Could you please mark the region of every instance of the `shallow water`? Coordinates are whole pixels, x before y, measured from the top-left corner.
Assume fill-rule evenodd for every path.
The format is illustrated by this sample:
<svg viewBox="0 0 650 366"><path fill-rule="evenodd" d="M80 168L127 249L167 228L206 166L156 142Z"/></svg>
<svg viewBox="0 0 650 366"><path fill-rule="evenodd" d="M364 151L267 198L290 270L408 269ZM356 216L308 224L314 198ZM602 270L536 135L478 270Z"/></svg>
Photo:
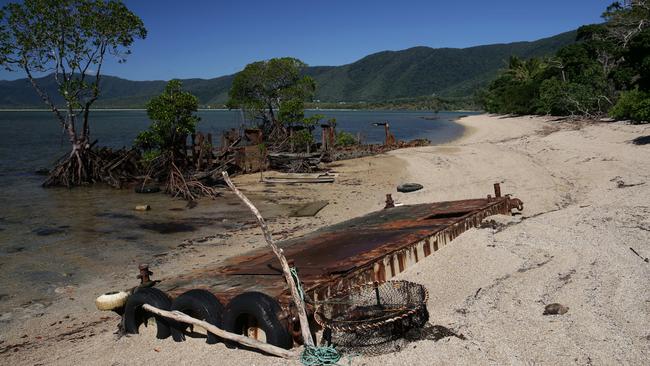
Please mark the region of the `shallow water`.
<svg viewBox="0 0 650 366"><path fill-rule="evenodd" d="M186 209L185 202L160 194L141 195L129 190L120 190L104 187L92 187L44 189L40 186L44 177L35 174L35 170L51 167L53 161L68 150L68 143L50 112L2 112L0 117L0 184L3 189L2 210L0 214L0 313L31 300L45 301L55 296L56 287L77 284L92 277L112 272L115 264L136 263L177 246L184 239L222 233L226 230L240 228L253 218L231 195L215 200L203 200L195 209ZM366 142L382 142L384 135L383 127L371 127L372 122L390 122L392 132L398 139L429 138L434 144L448 141L462 134L462 127L452 122L459 113L445 113L389 111L317 111L328 116L337 118L337 129L361 134ZM92 137L99 140L99 145L118 147L130 145L138 132L150 124L144 111L97 111L92 113ZM213 133L216 142L221 131L241 125L240 113L232 111L201 111L199 130ZM288 209L261 201L262 213L270 217L285 214ZM152 207L152 211L138 212L132 208L144 202Z"/></svg>

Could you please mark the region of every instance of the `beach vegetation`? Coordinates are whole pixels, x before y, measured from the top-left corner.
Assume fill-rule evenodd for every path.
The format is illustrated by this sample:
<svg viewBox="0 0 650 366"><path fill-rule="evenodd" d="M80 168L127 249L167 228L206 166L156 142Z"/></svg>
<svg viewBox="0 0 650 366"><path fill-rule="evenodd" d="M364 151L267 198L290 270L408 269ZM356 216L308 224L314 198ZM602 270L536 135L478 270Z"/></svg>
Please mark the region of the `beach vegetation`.
<svg viewBox="0 0 650 366"><path fill-rule="evenodd" d="M290 137L292 145L296 151L304 151L308 153L311 151L311 147L314 143L314 139L313 135L310 130L304 129L299 129L301 130L294 131Z"/></svg>
<svg viewBox="0 0 650 366"><path fill-rule="evenodd" d="M316 114L305 118L303 112L303 116L300 120L296 120L291 123L291 127L293 131L290 138L291 142L292 150L302 152L310 153L311 149L315 142L314 135L314 131L316 127L325 116L321 114Z"/></svg>
<svg viewBox="0 0 650 366"><path fill-rule="evenodd" d="M66 0L26 0L20 3L9 3L0 10L0 65L11 71L20 71L24 73L42 100L54 114L71 145L71 152L61 159L55 168L51 170L44 186L62 185L71 186L105 180L101 160L92 150L89 111L100 95L102 70L105 59L110 56L122 63L130 53L133 42L146 37L147 32L141 19L133 13L120 1ZM36 77L49 72L56 85L56 96L49 94L42 84L45 80ZM64 103L56 103L55 97L62 99Z"/></svg>
<svg viewBox="0 0 650 366"><path fill-rule="evenodd" d="M304 119L304 102L312 100L316 87L314 80L310 77L303 74L306 64L295 58L285 57L255 62L248 65L234 77L230 91L227 106L231 109L238 108L242 109L248 118L254 121L263 132L269 141L286 141L288 137L288 126Z"/></svg>
<svg viewBox="0 0 650 366"><path fill-rule="evenodd" d="M170 80L162 94L151 99L147 104L147 115L152 122L149 128L138 135L135 142L136 146L145 151L156 151L160 154L168 154L174 157L184 156L184 152L187 141L187 137L196 131L196 127L200 119L196 114L198 107L198 98L190 93L182 89L182 82L178 80Z"/></svg>
<svg viewBox="0 0 650 366"><path fill-rule="evenodd" d="M200 118L196 115L199 103L197 97L183 89L181 81L175 79L168 82L163 92L150 100L147 104L147 115L152 122L148 129L142 132L136 137L135 146L143 151L142 160L147 179L164 184L164 192L193 202L199 196L217 197L218 193L214 188L206 186L194 178L194 168L186 152L186 148L188 137L196 132L196 128ZM212 150L211 144L205 142L199 147L206 153Z"/></svg>
<svg viewBox="0 0 650 366"><path fill-rule="evenodd" d="M610 114L614 119L629 119L635 123L650 122L650 93L641 91L637 89L634 90L622 92L615 106L611 109Z"/></svg>
<svg viewBox="0 0 650 366"><path fill-rule="evenodd" d="M342 147L349 146L357 145L358 143L357 138L351 133L344 131L339 131L336 133L336 137L335 144Z"/></svg>
<svg viewBox="0 0 650 366"><path fill-rule="evenodd" d="M493 113L516 114L541 114L597 117L609 114L615 118L628 119L639 122L648 120L646 113L650 88L650 2L645 0L616 1L603 12L604 23L583 26L576 32L576 43L563 47L552 57L544 59L534 58L523 60L515 57L511 58L509 64L481 95L481 101L485 110Z"/></svg>

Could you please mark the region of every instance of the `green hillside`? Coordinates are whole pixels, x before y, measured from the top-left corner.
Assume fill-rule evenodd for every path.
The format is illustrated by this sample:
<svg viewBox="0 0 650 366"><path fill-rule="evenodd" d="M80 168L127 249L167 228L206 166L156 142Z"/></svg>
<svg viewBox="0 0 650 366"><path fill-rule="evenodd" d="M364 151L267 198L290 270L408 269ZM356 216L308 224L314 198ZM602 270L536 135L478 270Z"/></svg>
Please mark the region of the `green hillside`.
<svg viewBox="0 0 650 366"><path fill-rule="evenodd" d="M399 51L384 51L367 56L351 64L340 66L322 66L310 67L305 71L317 81L316 99L322 102L373 102L435 95L445 97L469 97L478 88L484 86L495 77L499 69L504 68L510 56L514 55L524 58L551 55L564 46L575 41L575 30L537 41L487 45L461 49L417 47ZM102 95L95 106L110 108L134 108L143 107L146 101L163 90L166 81L132 81L104 75L102 82ZM221 107L225 103L233 75L209 79L183 79L184 88L197 95L203 106ZM0 81L0 108L43 108L44 106L25 78L13 81ZM49 76L40 80L50 95L57 95L53 77Z"/></svg>

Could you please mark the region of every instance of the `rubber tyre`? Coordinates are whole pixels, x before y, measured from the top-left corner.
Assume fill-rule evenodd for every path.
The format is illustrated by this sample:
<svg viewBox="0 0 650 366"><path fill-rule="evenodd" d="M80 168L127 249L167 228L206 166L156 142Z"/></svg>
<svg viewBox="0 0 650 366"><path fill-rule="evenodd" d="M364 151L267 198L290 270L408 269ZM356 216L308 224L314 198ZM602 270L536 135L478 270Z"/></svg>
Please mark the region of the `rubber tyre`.
<svg viewBox="0 0 650 366"><path fill-rule="evenodd" d="M97 309L102 311L113 310L118 309L123 307L128 299L129 295L126 291L115 291L103 294L96 299L95 302Z"/></svg>
<svg viewBox="0 0 650 366"><path fill-rule="evenodd" d="M171 334L169 321L162 317L147 312L142 309L142 305L147 304L163 310L170 310L171 306L171 301L165 293L155 288L142 288L136 290L127 300L124 311L123 320L124 329L127 334L138 334L138 327L149 318L154 317L156 321L157 331L157 339L167 339Z"/></svg>
<svg viewBox="0 0 650 366"><path fill-rule="evenodd" d="M196 289L185 292L172 301L171 310L177 310L198 319L203 320L222 329L222 318L224 311L223 305L219 301L213 294L205 290ZM171 327L171 334L175 342L180 342L185 340L184 330L188 328L188 324L177 322ZM208 333L206 342L209 344L216 344L220 338L209 332Z"/></svg>
<svg viewBox="0 0 650 366"><path fill-rule="evenodd" d="M424 187L420 184L414 183L404 183L406 184L402 184L397 187L397 191L400 192L404 193L413 192L421 189Z"/></svg>
<svg viewBox="0 0 650 366"><path fill-rule="evenodd" d="M269 296L259 292L246 292L233 298L226 307L223 318L223 322L225 330L237 334L243 334L243 326L241 316L246 315L254 318L259 326L265 333L267 343L286 349L290 349L293 344L293 340L286 327L278 318L281 309L277 301Z"/></svg>

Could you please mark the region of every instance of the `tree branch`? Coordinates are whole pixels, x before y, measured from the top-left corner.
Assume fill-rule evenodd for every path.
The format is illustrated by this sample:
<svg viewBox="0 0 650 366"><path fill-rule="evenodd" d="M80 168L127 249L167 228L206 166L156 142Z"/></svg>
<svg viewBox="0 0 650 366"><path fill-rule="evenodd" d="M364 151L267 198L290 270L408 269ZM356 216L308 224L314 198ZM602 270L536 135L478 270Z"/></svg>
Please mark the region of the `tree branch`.
<svg viewBox="0 0 650 366"><path fill-rule="evenodd" d="M272 355L288 359L296 359L298 354L294 351L284 349L268 343L261 342L249 337L228 332L217 327L207 322L192 317L179 311L168 311L160 309L148 304L145 304L141 307L148 312L162 316L182 323L196 325L223 339L230 340L251 348L257 349Z"/></svg>
<svg viewBox="0 0 650 366"><path fill-rule="evenodd" d="M37 92L43 101L50 107L51 111L55 113L60 122L62 128L67 130L67 126L66 119L60 112L47 93L43 90L40 87L36 82L25 60L23 62L23 68L31 84Z"/></svg>
<svg viewBox="0 0 650 366"><path fill-rule="evenodd" d="M231 189L244 203L252 212L256 217L264 236L265 240L281 263L282 268L285 280L289 286L290 292L297 309L298 313L302 336L306 346L313 346L314 344L311 334L305 308L305 304L298 292L296 284L291 273L290 268L281 248L278 248L273 239L264 219L257 208L253 204L244 194L240 192L230 179L227 172L223 170L222 174L226 183Z"/></svg>

